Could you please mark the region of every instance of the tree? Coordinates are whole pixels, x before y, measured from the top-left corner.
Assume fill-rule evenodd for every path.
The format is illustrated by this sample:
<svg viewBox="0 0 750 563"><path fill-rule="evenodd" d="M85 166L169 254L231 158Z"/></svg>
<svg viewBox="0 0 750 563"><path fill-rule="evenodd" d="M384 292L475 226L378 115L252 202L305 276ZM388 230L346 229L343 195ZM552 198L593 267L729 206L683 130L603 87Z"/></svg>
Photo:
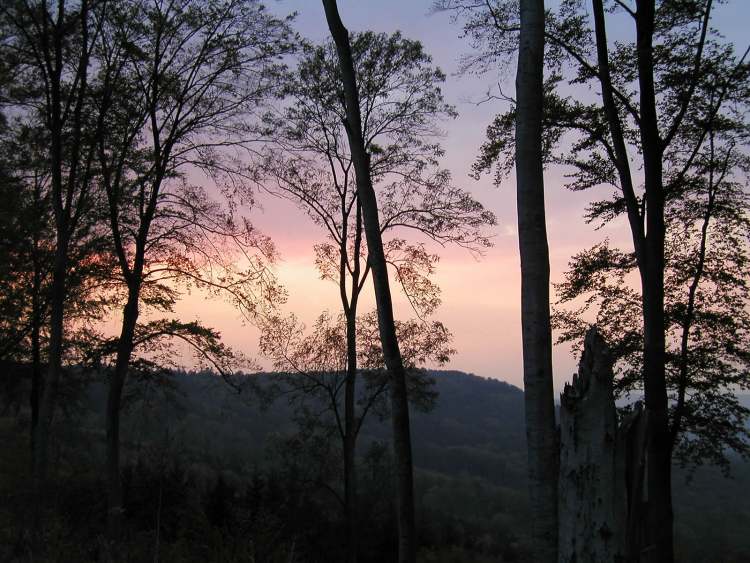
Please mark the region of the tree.
<svg viewBox="0 0 750 563"><path fill-rule="evenodd" d="M481 229L495 223L494 217L466 192L453 186L448 172L437 168L442 149L435 139L438 119L454 115L454 110L444 102L438 85L445 79L419 44L396 35L363 33L352 36L352 51L360 92L366 148L372 152L371 169L381 215L381 233L384 239L385 258L419 318L426 319L439 305L439 289L429 279L438 257L428 252L424 245L393 236L394 231L412 230L441 244L457 244L477 251L491 244ZM336 283L346 324L345 401L342 421L349 560L356 558L356 522L355 445L358 427L356 409L356 379L358 371L358 302L371 270L363 237L362 211L353 175L353 162L345 141L343 91L335 46L331 43L324 46L306 46L297 70L287 78L286 92L288 101L277 115L268 117L268 127L274 131L275 141L262 168L267 179L264 189L293 201L317 224L324 229L328 240L315 246L316 263L322 277ZM275 354L278 350L269 345L268 350Z"/></svg>
<svg viewBox="0 0 750 563"><path fill-rule="evenodd" d="M350 353L348 336L349 324L346 315L321 314L309 332L292 317L278 319L264 328L261 340L261 351L272 359L281 379L273 392L273 396L285 396L294 407L299 433L291 439L298 447L307 443L314 450L320 442L326 443L327 455L320 459L321 468L313 471L308 480L332 494L341 510L347 532L353 531L357 540L359 512L356 479L357 462L349 448L354 448L348 437L353 434L355 443L368 417L376 416L383 421L390 413L386 399L390 378L384 365L377 324L377 316L374 312L357 318L357 379L360 383L354 398L356 408L347 407ZM441 323L412 319L396 324L400 345L404 351L410 404L421 410L430 410L437 395L432 389L433 380L419 366L429 362L444 364L453 352L450 346L450 335ZM345 541L347 559L355 559L357 545L348 534ZM349 420L347 411L355 411ZM342 481L344 486L340 495Z"/></svg>
<svg viewBox="0 0 750 563"><path fill-rule="evenodd" d="M29 84L34 86L18 91L18 104L41 117L48 151L47 157L50 180L50 200L54 221L54 259L51 276L49 324L48 363L36 429L34 479L39 485L46 480L48 446L63 360L68 279L71 270L70 253L71 239L90 204L90 177L93 155L85 137L86 103L89 92L89 72L91 49L97 33L93 22L92 7L88 0L67 3L61 0L53 10L46 2L20 0L2 4L0 15L6 40L3 44L3 58L13 61L9 64L18 84Z"/></svg>
<svg viewBox="0 0 750 563"><path fill-rule="evenodd" d="M516 97L518 101L513 113L501 119L506 160L502 164L501 170L508 173L515 163L516 172L519 245L521 265L521 301L525 404L530 498L533 513L532 532L536 561L552 561L557 559L557 488L558 449L553 390L549 284L549 253L546 229L543 170L545 145L543 129L545 22L544 4L542 0L522 1L518 3L479 3L448 0L436 3L436 8L453 11L457 17L466 17L464 29L476 44L492 51L492 57L469 57L464 60L464 70L488 71L489 65L502 61L509 65L511 54L517 49ZM512 21L517 34L510 40L504 33L507 21ZM497 159L494 154L488 157L491 167ZM485 163L480 157L479 172Z"/></svg>
<svg viewBox="0 0 750 563"><path fill-rule="evenodd" d="M51 210L48 204L48 178L41 167L26 168L27 163L39 163L39 158L23 143L17 142L27 136L20 129L11 126L4 129L0 143L2 165L0 187L4 207L0 227L0 249L3 267L0 289L0 358L8 362L31 362L31 388L29 402L31 413L31 447L33 460L33 434L38 420L42 370L42 349L43 327L48 309L49 271L51 263L53 242L51 230ZM13 377L11 373L6 373L5 378ZM21 379L16 378L15 387Z"/></svg>
<svg viewBox="0 0 750 563"><path fill-rule="evenodd" d="M99 65L96 101L99 111L95 137L101 185L106 194L115 254L127 293L107 401L108 532L112 539L119 537L122 506L119 454L119 417L123 388L140 332L150 332L151 326L140 327L138 320L143 307L169 312L177 297L175 283L191 284L209 291L226 293L250 320L266 305L281 297L264 263L275 256L270 240L256 232L246 220L236 217L234 194L247 179L238 160L246 152L254 135L250 117L272 90L278 69L276 59L290 48L290 33L286 21L269 16L259 2L248 0L183 1L167 4L146 0L123 3L107 15L97 52ZM203 328L173 324L170 332L156 331L162 336L186 338L193 344L215 350L216 338ZM186 176L189 171L202 171L221 188L230 201L226 208L211 199L204 188L192 184ZM233 262L243 260L245 270Z"/></svg>
<svg viewBox="0 0 750 563"><path fill-rule="evenodd" d="M693 187L683 198L669 203L666 222L665 299L667 355L666 367L670 402L670 430L672 456L682 465L693 466L708 462L729 470L729 450L747 456L750 450L745 422L750 412L739 403L734 393L749 388L747 336L749 327L747 273L748 253L747 195L744 188L748 158L732 143L721 146L710 131L708 144L697 158ZM633 254L612 247L606 241L573 257L564 281L557 286L559 298L554 317L562 341L580 342L580 330L592 313L613 340L619 368L618 393L622 395L641 388L639 374L642 367L642 331L638 309L640 297L630 281L637 266Z"/></svg>
<svg viewBox="0 0 750 563"><path fill-rule="evenodd" d="M376 195L373 186L371 174L371 157L364 140L358 89L348 32L341 21L335 0L324 0L323 3L329 28L336 45L344 90L344 97L346 108L346 130L355 171L358 197L362 208L364 227L372 272L378 313L379 328L385 363L392 378L390 391L394 439L394 452L397 480L397 499L399 534L399 562L414 562L416 557L416 534L414 518L413 475L406 376L396 334L386 261L381 236Z"/></svg>
<svg viewBox="0 0 750 563"><path fill-rule="evenodd" d="M548 46L545 109L546 160L573 167L571 189L585 189L606 184L616 187L612 198L592 203L587 218L606 223L624 214L630 227L635 261L641 287L639 305L643 356L640 376L649 418L647 539L642 549L655 561L673 561L671 491L671 445L665 328L668 316L665 299L665 270L666 234L674 202L685 200L696 186L694 179L701 176L698 158L709 144L709 131L717 127L744 143L748 67L744 57L736 57L731 46L721 42L709 25L714 2L707 0L695 2L611 1L608 15L602 0L593 0L593 23L583 11L583 1L562 2L559 11L551 16L545 29ZM486 3L482 10L465 12L471 7L465 2L445 3L470 15L465 22L469 37L493 60L504 57L513 46L518 28L505 2ZM511 112L498 117L488 130L488 140L476 165L479 174L497 165L499 179L512 163L512 141L508 129ZM635 41L611 43L607 40L608 19L618 17L634 25ZM601 100L590 102L588 95L576 96L568 90L592 85L601 92ZM721 381L713 381L711 392L725 395ZM572 134L572 145L558 144L564 134ZM565 82L562 71L569 71L572 77ZM466 64L482 64L477 56Z"/></svg>
<svg viewBox="0 0 750 563"><path fill-rule="evenodd" d="M587 332L578 370L570 383L566 383L560 398L560 440L558 517L559 521L558 550L558 561L614 561L629 560L623 549L629 524L626 520L625 492L640 476L638 471L631 471L637 464L628 459L632 451L637 450L632 444L639 435L632 430L636 420L628 420L619 425L614 397L612 359L607 343L594 325Z"/></svg>
<svg viewBox="0 0 750 563"><path fill-rule="evenodd" d="M544 0L522 0L520 4L520 26L516 89L517 98L515 146L519 246L521 266L521 307L526 425L529 471L529 483L532 512L532 536L536 561L553 561L557 559L557 486L558 450L553 389L549 286L549 253L546 230L542 146L544 23Z"/></svg>
<svg viewBox="0 0 750 563"><path fill-rule="evenodd" d="M50 176L48 172L44 132L38 124L30 120L36 117L20 114L10 125L0 139L4 175L6 179L0 186L5 204L0 225L0 253L4 267L0 295L0 358L13 363L6 377L22 373L30 379L29 401L32 467L34 456L34 438L37 428L43 379L42 372L47 362L48 321L50 311L51 281L55 244L51 203ZM65 364L80 360L87 342L87 334L117 302L120 292L112 276L113 262L109 259L108 237L100 215L89 208L82 215L77 229L72 233L69 248L69 259L75 266L67 276L67 298L70 302L65 319L66 340L63 353Z"/></svg>

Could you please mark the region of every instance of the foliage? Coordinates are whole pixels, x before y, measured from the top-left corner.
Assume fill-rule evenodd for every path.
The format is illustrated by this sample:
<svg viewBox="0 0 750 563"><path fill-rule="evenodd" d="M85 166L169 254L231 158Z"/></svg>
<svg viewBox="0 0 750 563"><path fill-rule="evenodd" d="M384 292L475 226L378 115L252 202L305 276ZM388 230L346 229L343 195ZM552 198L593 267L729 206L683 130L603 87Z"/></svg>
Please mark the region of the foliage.
<svg viewBox="0 0 750 563"><path fill-rule="evenodd" d="M0 152L2 156L0 195L4 203L0 217L0 260L3 265L0 274L0 358L31 362L36 347L43 359L48 325L51 285L56 243L48 158L43 148L48 139L43 129L29 120L28 116L17 116L0 133ZM86 348L87 335L121 299L122 291L113 274L115 266L110 255L109 239L103 217L97 208L102 202L96 198L91 198L71 236L69 247L70 260L77 265L68 274L67 291L71 304L68 311L67 328L69 335L65 351L66 362L80 361L82 349ZM39 341L35 346L35 330L39 331Z"/></svg>
<svg viewBox="0 0 750 563"><path fill-rule="evenodd" d="M338 318L325 314L318 319L307 337L294 316L269 318L264 324L260 347L279 370L303 376L293 378L287 392L296 393L302 439L310 441L339 435L344 468L345 497L341 502L350 524L346 526L350 552L356 543L354 456L357 437L368 412L386 413L385 390L395 393L399 384L388 384L402 375L386 372L375 315L359 316L359 296L374 273L364 234L367 212L361 201L355 171L347 129L344 83L334 42L318 46L304 45L296 68L284 78L284 100L265 119L274 140L260 169L267 191L295 202L324 232L327 240L315 246L315 262L322 278L337 284L343 312ZM466 192L453 186L448 172L437 167L442 150L437 140L439 121L456 113L443 99L440 84L445 78L419 44L396 34L361 33L351 38L362 120L367 172L377 190L378 217L384 252L383 277L391 269L419 320L399 323L392 336L404 338L399 347L413 346L404 362L412 367L433 357L441 363L448 359L450 335L441 324L427 319L440 304L439 289L430 278L439 256L429 252L423 242L411 242L393 232L411 230L441 244L452 243L479 250L490 245L485 229L495 218ZM428 381L419 370L411 369L406 386L417 404L429 398ZM356 391L359 380L364 382L364 391ZM406 396L398 405L408 410ZM432 339L433 351L423 346Z"/></svg>
<svg viewBox="0 0 750 563"><path fill-rule="evenodd" d="M430 279L439 256L429 252L424 244L390 234L396 230L415 230L436 241L480 249L491 244L484 228L495 223L494 217L466 192L451 185L449 174L437 166L443 151L436 141L439 120L454 116L456 111L444 102L439 85L445 78L420 45L399 35L365 33L354 35L352 44L358 80L366 148L371 155L370 167L376 187L382 230L387 261L420 320L398 323L404 339L406 362L412 366L432 358L442 362L448 360L450 335L440 323L426 320L440 304L439 289ZM342 299L343 315L336 320L326 313L318 319L309 338L304 336L294 317L276 319L266 327L261 346L281 371L326 373L336 381L328 386L334 406L347 363L345 319L356 312L357 301L370 272L353 168L344 126L343 86L335 48L332 42L321 46L305 45L296 69L285 77L285 92L289 99L267 118L268 127L275 131L275 148L269 151L262 170L274 186L267 188L274 194L293 200L325 231L328 241L315 245L316 263L322 278L338 284ZM357 364L365 369L365 380L372 398L361 405L366 415L372 401L383 393L386 381L372 382L374 372L383 368L374 314L356 320Z"/></svg>
<svg viewBox="0 0 750 563"><path fill-rule="evenodd" d="M96 125L101 188L107 195L116 254L124 280L132 289L139 288L143 305L170 312L177 296L176 285L195 286L206 292L228 296L246 318L253 319L265 305L283 297L265 264L276 256L272 243L238 213L240 185L246 182L238 158L249 151L253 136L252 115L271 91L280 69L275 59L290 47L291 34L285 21L268 16L261 4L252 1L178 2L168 6L146 1L120 4L107 13L97 55L101 63L97 78L95 103L107 117ZM201 171L221 189L228 200L223 204L210 196L207 188L189 181L188 175Z"/></svg>
<svg viewBox="0 0 750 563"><path fill-rule="evenodd" d="M431 62L420 43L403 38L399 33L390 35L369 33L354 34L352 48L358 80L366 150L370 153L372 177L378 194L382 231L397 227L416 230L441 243L453 243L470 248L480 249L491 244L484 228L495 223L494 215L486 210L465 191L452 185L449 172L437 166L443 151L436 139L440 134L439 121L456 116L455 110L443 100L440 84L446 77ZM356 210L356 190L351 158L345 139L343 89L334 46L330 43L322 46L305 45L297 71L287 77L285 91L288 101L274 114L268 116L268 126L278 132L276 142L284 152L269 154L265 171L275 182L273 193L295 200L339 245L350 213L338 216L343 203L344 210Z"/></svg>
<svg viewBox="0 0 750 563"><path fill-rule="evenodd" d="M654 40L654 82L664 186L665 218L665 319L667 334L667 384L669 392L671 434L677 459L689 465L705 462L726 465L727 448L746 454L749 446L744 422L748 414L733 394L748 388L747 303L748 202L744 187L747 182L747 118L750 71L746 52L740 57L710 24L712 2L658 2ZM619 361L619 393L642 390L643 337L640 290L636 290L648 209L642 174L636 170L643 158L635 42L617 41L609 46L608 70L628 162L624 164L603 101L593 98L589 90L600 91L605 75L597 55L595 31L590 17L579 0L566 0L548 14L545 36L545 164L560 166L567 172L571 191L610 188L611 197L598 198L589 205L585 218L599 228L625 216L630 223L636 252L621 251L605 241L573 257L565 280L557 286L559 302L553 319L561 341L573 341L579 349L588 322L597 322L613 345ZM495 64L506 64L517 40L517 11L513 2L489 2L479 8L475 3L449 0L437 4L460 19L476 53L464 59L466 71L487 72ZM513 167L514 100L500 94L512 106L487 128L487 139L473 168L477 176L494 170L498 185ZM634 14L629 2L608 2L608 18L632 25Z"/></svg>

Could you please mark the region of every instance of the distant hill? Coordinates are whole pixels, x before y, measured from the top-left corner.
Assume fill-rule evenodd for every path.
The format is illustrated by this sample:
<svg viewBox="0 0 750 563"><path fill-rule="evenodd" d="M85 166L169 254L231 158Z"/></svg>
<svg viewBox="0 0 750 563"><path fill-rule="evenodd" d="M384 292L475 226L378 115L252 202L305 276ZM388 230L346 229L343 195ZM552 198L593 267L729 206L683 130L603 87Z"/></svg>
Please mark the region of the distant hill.
<svg viewBox="0 0 750 563"><path fill-rule="evenodd" d="M431 371L439 397L431 413L412 412L412 426L418 510L429 511L431 522L453 522L453 529L468 525L491 534L499 530L523 543L527 514L525 473L526 457L522 390L506 383L456 371ZM221 471L224 476L239 475L251 468L271 468L276 461L273 455L274 446L297 431L290 402L283 397L264 407L253 393L238 393L217 376L206 374L175 374L158 387L148 381L129 385L129 405L125 412L122 426L125 460L168 450L188 461L196 470ZM697 469L688 483L686 471L676 469L674 480L677 548L681 561L750 561L750 495L750 465L735 459L729 480L713 467ZM91 385L81 430L89 435L86 451L94 459L103 459L103 413L105 391L102 384ZM358 452L364 456L372 443L387 443L391 425L372 416L362 430ZM251 377L261 388L276 380L274 374ZM750 395L741 399L750 405Z"/></svg>
<svg viewBox="0 0 750 563"><path fill-rule="evenodd" d="M267 449L279 435L291 434L296 431L292 407L283 396L266 406L251 393L238 393L217 376L205 374L174 374L169 386L148 390L131 385L131 393L138 396L150 393L149 400L133 400L125 412L122 425L123 441L133 453L145 447L148 442L169 439L174 447L179 447L198 458L206 458L232 465L240 460L263 464ZM412 433L415 463L419 468L449 475L469 475L507 486L522 487L525 461L525 435L523 413L523 392L516 387L496 379L484 378L456 371L431 371L439 397L432 411L427 413L416 411L412 412ZM93 433L102 433L105 390L102 384L93 384L86 405L91 413L86 425ZM373 441L389 441L391 425L372 414L362 430L360 451ZM262 388L273 381L274 374L255 376Z"/></svg>

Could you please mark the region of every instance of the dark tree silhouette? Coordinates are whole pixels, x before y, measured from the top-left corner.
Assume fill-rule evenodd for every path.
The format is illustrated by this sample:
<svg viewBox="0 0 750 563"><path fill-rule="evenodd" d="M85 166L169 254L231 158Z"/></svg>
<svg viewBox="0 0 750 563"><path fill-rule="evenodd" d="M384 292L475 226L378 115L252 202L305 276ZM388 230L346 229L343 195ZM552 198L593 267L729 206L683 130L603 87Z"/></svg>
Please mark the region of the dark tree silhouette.
<svg viewBox="0 0 750 563"><path fill-rule="evenodd" d="M0 185L4 204L0 230L0 254L4 269L0 278L0 359L12 362L30 379L29 395L32 466L34 457L34 437L38 421L44 369L47 364L52 270L54 262L55 246L50 178L47 163L44 131L38 125L28 125L29 115L15 118L0 137L4 180ZM104 216L95 208L102 203L99 197L92 197L88 209L82 212L78 227L71 235L69 257L73 267L67 277L67 300L72 303L65 316L66 340L63 353L64 362L70 364L95 351L97 338L92 338L96 323L104 319L121 297L121 288L112 274L114 270ZM9 369L8 379L12 377L14 370ZM15 377L18 384L23 378Z"/></svg>
<svg viewBox="0 0 750 563"><path fill-rule="evenodd" d="M397 498L399 533L399 561L412 563L416 557L416 533L414 515L413 473L406 375L396 333L386 260L382 242L376 194L373 188L370 153L366 147L362 125L359 90L357 84L348 32L341 21L335 0L324 0L323 3L329 28L337 49L343 85L346 110L346 130L356 177L358 198L361 204L368 251L369 261L372 271L378 314L379 328L383 350L384 360L392 378L390 389L397 485Z"/></svg>
<svg viewBox="0 0 750 563"><path fill-rule="evenodd" d="M291 48L288 24L267 14L260 3L249 0L183 1L167 5L147 0L139 0L114 6L102 25L97 92L100 116L96 126L97 153L101 183L107 197L115 254L127 291L107 405L108 532L114 540L120 534L122 505L119 454L119 417L123 389L133 353L141 332L154 332L150 326L139 329L138 319L143 305L170 311L176 297L174 284L180 282L227 293L249 319L259 313L258 308L277 299L280 295L264 264L274 253L269 240L258 234L246 220L235 217L233 202L226 210L208 197L203 188L192 185L185 175L192 169L205 172L231 198L246 178L237 160L255 138L250 120L277 81L277 57ZM195 338L209 333L186 324L174 324L168 333L157 326L159 335L185 338L192 344L215 343ZM239 258L248 263L244 271L233 264ZM235 245L233 254L226 245Z"/></svg>
<svg viewBox="0 0 750 563"><path fill-rule="evenodd" d="M439 289L428 279L439 256L429 253L423 243L410 243L393 235L411 230L441 244L455 244L478 251L491 243L482 228L494 224L494 217L466 192L452 185L450 175L436 164L443 150L435 140L438 120L455 114L443 100L439 87L445 76L434 67L419 43L394 35L363 33L352 37L352 52L359 83L364 85L359 94L367 148L373 152L371 168L379 206L385 257L418 317L425 320L425 330L432 334L436 325L427 325L426 319L439 304ZM350 561L356 557L356 512L355 446L358 429L356 399L358 302L371 273L363 233L362 212L357 192L352 160L345 141L343 91L335 46L331 43L321 47L306 46L298 68L287 80L286 92L288 99L277 115L267 118L276 138L263 168L268 180L264 189L295 202L326 233L328 241L315 246L316 264L323 278L336 282L347 327L347 356L343 424L345 493ZM278 349L267 347L275 357Z"/></svg>
<svg viewBox="0 0 750 563"><path fill-rule="evenodd" d="M98 32L90 2L60 2L54 7L44 2L19 0L5 3L0 10L3 30L7 39L3 44L3 58L11 59L17 82L37 86L21 90L18 101L21 107L31 108L41 119L48 148L47 154L55 248L52 269L49 302L48 366L39 409L39 418L35 433L34 479L40 485L45 481L47 473L49 441L63 361L66 307L68 280L72 267L70 256L71 239L91 201L90 179L93 154L85 134L88 109L90 55Z"/></svg>
<svg viewBox="0 0 750 563"><path fill-rule="evenodd" d="M747 171L747 157L741 153L729 132L709 131L707 144L696 158L689 192L668 204L666 209L665 300L667 356L666 366L670 403L670 426L672 457L683 465L693 466L707 462L729 469L728 453L732 450L747 457L750 446L750 438L745 423L750 413L738 400L734 392L748 390L747 338L750 322L746 306L750 297L746 274L748 255L747 195L744 189ZM630 281L637 267L634 255L615 248L606 241L574 256L564 280L557 287L559 298L554 317L562 341L580 342L586 319L593 313L612 341L619 370L617 390L621 395L640 389L643 360L642 327L639 310L641 296Z"/></svg>

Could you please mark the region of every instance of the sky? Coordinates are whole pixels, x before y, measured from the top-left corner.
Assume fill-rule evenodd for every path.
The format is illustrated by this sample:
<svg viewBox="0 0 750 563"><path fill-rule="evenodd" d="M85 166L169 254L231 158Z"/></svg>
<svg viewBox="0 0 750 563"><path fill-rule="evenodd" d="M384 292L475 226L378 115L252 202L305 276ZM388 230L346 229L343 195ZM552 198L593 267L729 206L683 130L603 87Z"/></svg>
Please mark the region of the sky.
<svg viewBox="0 0 750 563"><path fill-rule="evenodd" d="M352 31L402 32L405 37L420 40L435 62L448 76L443 88L445 99L456 106L459 117L441 125L446 135L441 141L447 153L440 164L451 171L456 184L468 190L499 218L493 237L494 246L478 258L459 248L436 248L441 257L434 279L442 289L442 305L435 315L453 334L457 353L446 367L500 379L522 387L522 366L520 312L520 281L514 180L512 176L499 187L495 187L490 176L477 181L469 177L470 168L485 137L485 129L496 114L507 110L507 105L498 101L478 103L490 88L500 83L504 92L513 96L514 69L501 75L457 76L459 55L470 51L469 43L460 36L460 28L444 13L430 13L432 0L338 0L343 23ZM281 257L275 271L290 295L285 310L292 311L308 325L325 309L334 312L340 307L337 285L320 280L314 265L313 245L325 237L293 203L262 196L249 217L258 228L273 238ZM548 170L545 175L547 222L552 282L560 280L572 255L606 238L628 250L632 246L626 222L617 221L599 230L583 221L584 208L591 199L608 193L572 193L563 187L564 179L558 170ZM195 294L187 296L176 309L183 319L196 318L220 330L226 343L257 358L266 369L271 365L257 357L258 330L243 323L231 305ZM279 14L298 12L294 28L309 40L320 42L328 39L328 31L321 3L316 0L283 0L269 2L267 7ZM744 44L744 30L750 22L750 0L735 0L719 9L713 22L730 39ZM569 347L561 344L553 349L554 381L558 392L576 369L576 361ZM396 318L409 316L409 305L393 288ZM360 310L374 310L371 286Z"/></svg>

